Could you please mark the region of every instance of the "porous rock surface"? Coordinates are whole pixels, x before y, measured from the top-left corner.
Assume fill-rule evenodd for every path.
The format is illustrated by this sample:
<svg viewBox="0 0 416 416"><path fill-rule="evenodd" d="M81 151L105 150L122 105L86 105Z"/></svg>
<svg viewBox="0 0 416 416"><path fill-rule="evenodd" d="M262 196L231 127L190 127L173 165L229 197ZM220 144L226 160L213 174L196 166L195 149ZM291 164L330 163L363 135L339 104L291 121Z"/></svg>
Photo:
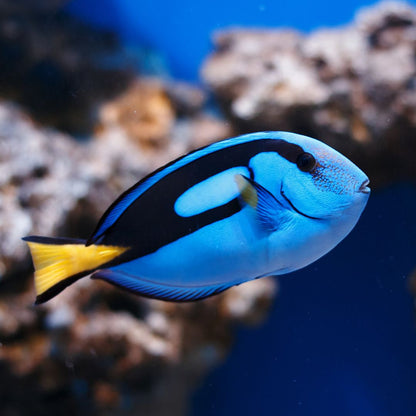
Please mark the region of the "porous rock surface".
<svg viewBox="0 0 416 416"><path fill-rule="evenodd" d="M99 217L116 196L153 169L194 148L230 134L227 125L191 105L195 91L187 98L192 111L182 109L180 118L176 119L179 105L186 109L186 97L179 103L174 102L174 94L152 79L126 93L130 104L117 100L104 109L96 136L91 141L77 142L68 135L39 126L16 106L7 102L0 103L0 382L1 415L40 415L56 412L60 414L112 414L185 415L190 394L197 386L203 374L224 357L231 343L231 326L238 321L253 322L261 318L274 296L276 285L274 280L263 279L233 289L208 300L190 304L175 304L137 297L101 282L83 279L43 306L32 306L35 296L28 250L21 237L32 234L86 237L91 233ZM136 106L137 100L141 102L137 109L142 114L169 114L169 122L161 125L158 116L150 128L151 118L138 116L135 127L145 126L140 137L133 137L131 119L113 116ZM158 137L153 133L159 130L163 134Z"/></svg>
<svg viewBox="0 0 416 416"><path fill-rule="evenodd" d="M295 31L274 29L262 30L233 29L220 32L215 36L215 51L206 61L202 71L203 77L234 124L241 131L270 130L286 130L309 135L328 143L352 158L368 173L373 185L387 184L397 179L416 178L416 165L413 160L416 149L416 59L416 9L404 3L388 2L359 12L353 24L341 28L320 30L304 35Z"/></svg>

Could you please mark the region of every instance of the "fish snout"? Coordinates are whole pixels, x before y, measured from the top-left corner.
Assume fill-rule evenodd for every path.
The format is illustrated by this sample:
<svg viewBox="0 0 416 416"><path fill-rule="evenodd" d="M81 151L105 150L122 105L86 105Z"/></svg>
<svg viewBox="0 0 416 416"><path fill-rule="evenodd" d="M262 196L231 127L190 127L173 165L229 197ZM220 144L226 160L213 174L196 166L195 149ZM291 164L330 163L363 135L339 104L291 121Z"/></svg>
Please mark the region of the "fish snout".
<svg viewBox="0 0 416 416"><path fill-rule="evenodd" d="M370 182L369 179L365 179L358 189L358 192L365 193L365 194L369 194L371 191L371 190L368 186Z"/></svg>

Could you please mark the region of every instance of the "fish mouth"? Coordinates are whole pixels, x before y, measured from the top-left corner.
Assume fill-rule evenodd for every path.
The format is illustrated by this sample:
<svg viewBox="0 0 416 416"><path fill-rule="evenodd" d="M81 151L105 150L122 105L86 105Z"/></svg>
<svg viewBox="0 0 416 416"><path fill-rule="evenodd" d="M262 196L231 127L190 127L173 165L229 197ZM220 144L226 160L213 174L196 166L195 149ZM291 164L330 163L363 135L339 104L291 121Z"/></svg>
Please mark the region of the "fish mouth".
<svg viewBox="0 0 416 416"><path fill-rule="evenodd" d="M367 194L371 192L370 188L368 186L369 182L370 183L369 179L366 179L360 186L358 190L358 192L361 192Z"/></svg>
<svg viewBox="0 0 416 416"><path fill-rule="evenodd" d="M303 216L309 219L317 220L321 220L321 218L315 217L308 215L296 208L294 204L291 201L286 195L284 192L283 187L283 183L281 184L280 193L282 196L288 203L294 211Z"/></svg>

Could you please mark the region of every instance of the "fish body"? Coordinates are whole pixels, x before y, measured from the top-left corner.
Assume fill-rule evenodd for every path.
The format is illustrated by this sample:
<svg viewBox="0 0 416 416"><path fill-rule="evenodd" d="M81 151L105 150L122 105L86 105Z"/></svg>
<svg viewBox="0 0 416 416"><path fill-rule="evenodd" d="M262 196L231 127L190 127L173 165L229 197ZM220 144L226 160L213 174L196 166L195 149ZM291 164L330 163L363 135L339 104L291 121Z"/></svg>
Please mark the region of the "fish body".
<svg viewBox="0 0 416 416"><path fill-rule="evenodd" d="M34 261L39 303L46 301L77 279L88 274L144 296L176 301L201 299L241 283L264 276L284 274L306 266L332 249L353 229L369 198L368 177L345 157L320 141L293 133L279 132L263 132L249 134L225 140L197 150L174 161L146 177L124 193L106 211L90 238L85 242L39 237L27 237ZM61 259L64 250L77 250Z"/></svg>

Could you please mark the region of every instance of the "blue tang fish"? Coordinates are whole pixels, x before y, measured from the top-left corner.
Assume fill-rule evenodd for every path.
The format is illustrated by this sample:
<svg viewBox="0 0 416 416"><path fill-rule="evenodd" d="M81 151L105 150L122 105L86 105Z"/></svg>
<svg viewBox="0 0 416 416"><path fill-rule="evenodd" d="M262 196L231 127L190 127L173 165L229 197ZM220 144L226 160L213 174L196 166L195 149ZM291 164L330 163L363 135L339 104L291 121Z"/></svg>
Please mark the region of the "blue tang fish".
<svg viewBox="0 0 416 416"><path fill-rule="evenodd" d="M30 236L23 239L29 243L35 269L36 303L43 303L83 276L89 275L143 296L172 301L188 301L202 299L221 292L233 286L264 276L285 274L308 265L335 247L355 226L367 202L370 193L368 177L347 158L320 141L301 135L284 132L259 132L240 136L215 143L185 155L154 172L123 193L106 211L88 241Z"/></svg>

